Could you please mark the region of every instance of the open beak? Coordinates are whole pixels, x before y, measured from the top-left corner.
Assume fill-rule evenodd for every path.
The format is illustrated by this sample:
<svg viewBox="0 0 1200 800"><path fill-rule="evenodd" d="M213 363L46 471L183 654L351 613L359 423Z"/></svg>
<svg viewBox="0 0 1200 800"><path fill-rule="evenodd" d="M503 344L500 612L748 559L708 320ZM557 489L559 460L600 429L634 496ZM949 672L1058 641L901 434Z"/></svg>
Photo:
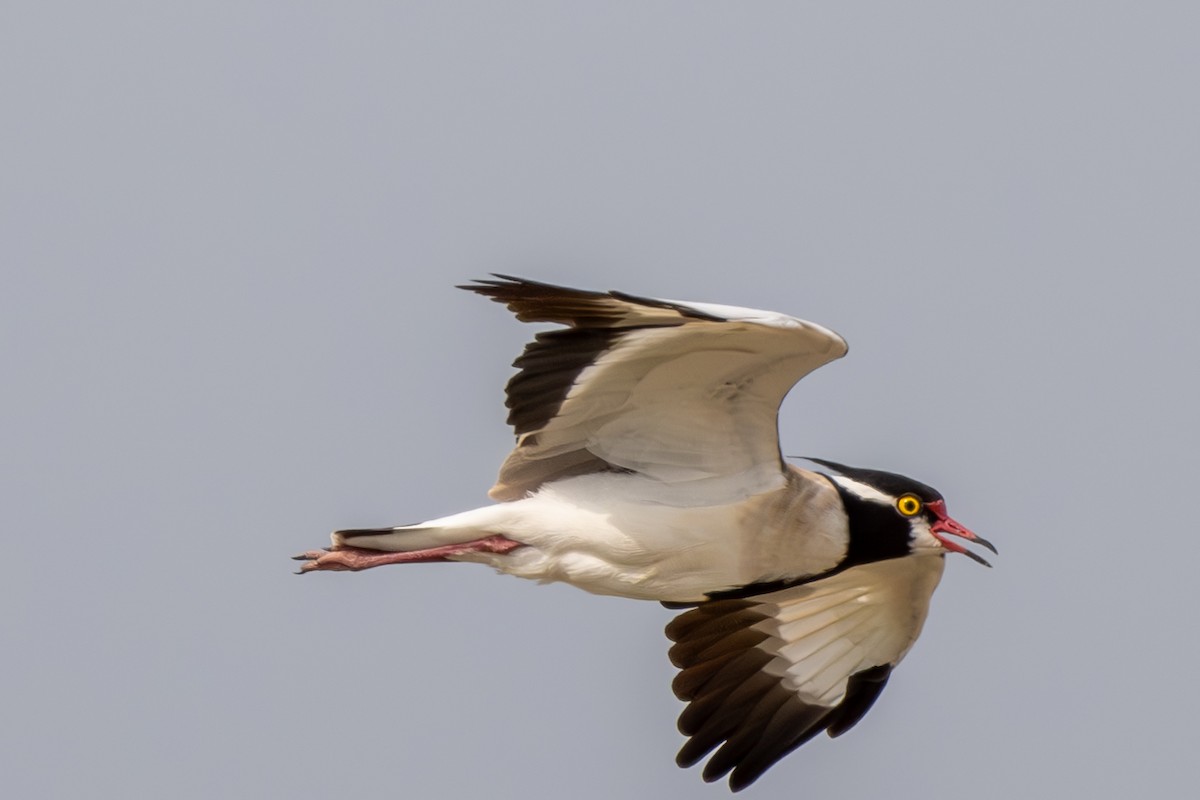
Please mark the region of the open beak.
<svg viewBox="0 0 1200 800"><path fill-rule="evenodd" d="M925 506L937 517L930 527L931 532L947 550L963 554L984 566L991 567L991 564L982 557L947 537L952 536L974 542L998 555L998 550L990 543L947 515L944 500L940 500L928 503Z"/></svg>

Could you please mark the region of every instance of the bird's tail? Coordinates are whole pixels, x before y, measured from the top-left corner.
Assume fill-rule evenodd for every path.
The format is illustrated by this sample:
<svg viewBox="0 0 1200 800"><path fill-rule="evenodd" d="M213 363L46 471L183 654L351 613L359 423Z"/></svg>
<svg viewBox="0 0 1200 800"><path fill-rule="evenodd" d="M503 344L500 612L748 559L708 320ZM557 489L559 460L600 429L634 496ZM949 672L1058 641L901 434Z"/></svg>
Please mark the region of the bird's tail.
<svg viewBox="0 0 1200 800"><path fill-rule="evenodd" d="M522 516L517 503L500 503L486 506L418 523L384 528L349 529L336 531L332 535L334 548L348 547L397 552L417 550L469 542L494 534L510 534L519 529Z"/></svg>
<svg viewBox="0 0 1200 800"><path fill-rule="evenodd" d="M492 563L495 556L502 556L522 546L521 542L503 535L497 525L502 521L495 511L496 505L418 524L384 528L350 529L335 531L331 536L332 546L325 551L308 551L295 558L308 562L300 568L301 572L320 570L360 570L384 564L468 560Z"/></svg>
<svg viewBox="0 0 1200 800"><path fill-rule="evenodd" d="M424 530L420 524L389 527L338 530L331 534L333 549L349 547L387 551L401 551L413 549L419 549L423 546L420 542L421 534L416 532ZM414 533L410 536L403 535L409 531Z"/></svg>

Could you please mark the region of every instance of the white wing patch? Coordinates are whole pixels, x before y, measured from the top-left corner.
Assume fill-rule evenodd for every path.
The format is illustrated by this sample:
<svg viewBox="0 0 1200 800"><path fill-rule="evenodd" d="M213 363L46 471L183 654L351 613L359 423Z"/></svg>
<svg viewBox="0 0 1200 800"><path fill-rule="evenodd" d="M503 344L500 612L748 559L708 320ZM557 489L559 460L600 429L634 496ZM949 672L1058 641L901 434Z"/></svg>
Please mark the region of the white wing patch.
<svg viewBox="0 0 1200 800"><path fill-rule="evenodd" d="M775 656L764 670L780 679L805 702L834 707L844 698L848 677L859 670L878 665L898 663L916 640L923 625L932 593L942 574L944 559L937 557L910 557L887 560L854 567L824 580L787 589L757 598L766 606L760 609L770 617L753 627L769 635L759 647Z"/></svg>

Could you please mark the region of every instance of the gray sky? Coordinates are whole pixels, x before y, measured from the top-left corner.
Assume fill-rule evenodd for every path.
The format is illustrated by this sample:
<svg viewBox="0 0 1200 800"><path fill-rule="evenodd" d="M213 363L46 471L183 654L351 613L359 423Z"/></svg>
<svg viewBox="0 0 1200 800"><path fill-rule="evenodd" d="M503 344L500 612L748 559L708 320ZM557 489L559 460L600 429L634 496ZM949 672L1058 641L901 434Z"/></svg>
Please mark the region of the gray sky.
<svg viewBox="0 0 1200 800"><path fill-rule="evenodd" d="M494 270L574 285L781 310L834 328L851 342L851 355L811 376L783 405L784 451L904 472L940 488L955 516L1000 546L994 571L952 559L923 636L871 714L845 738L815 741L771 770L748 794L759 797L879 798L901 786L930 798L1189 796L1200 779L1195 757L1200 586L1194 574L1200 212L1200 5L1186 2L540 3L239 3L6 3L0 13L0 486L5 555L0 587L0 771L9 797L649 797L725 797L672 763L679 744L661 607L517 581L470 565L425 565L296 578L288 555L326 542L329 529L410 522L480 505L511 440L501 400L509 363L533 330L452 285Z"/></svg>

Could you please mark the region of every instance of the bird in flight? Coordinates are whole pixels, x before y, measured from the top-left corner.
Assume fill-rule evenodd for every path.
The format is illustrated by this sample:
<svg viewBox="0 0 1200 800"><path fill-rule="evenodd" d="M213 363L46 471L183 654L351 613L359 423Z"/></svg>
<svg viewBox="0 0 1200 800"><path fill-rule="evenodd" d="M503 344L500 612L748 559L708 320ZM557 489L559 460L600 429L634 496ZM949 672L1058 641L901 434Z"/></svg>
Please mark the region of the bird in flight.
<svg viewBox="0 0 1200 800"><path fill-rule="evenodd" d="M950 517L941 494L921 482L892 473L813 459L811 471L784 462L778 440L777 413L784 396L799 379L848 352L843 338L819 325L777 313L730 306L651 299L618 292L584 291L501 275L461 287L506 305L521 321L559 323L564 327L538 333L514 364L518 371L507 384L508 418L517 440L489 494L497 503L441 518L398 527L336 531L330 548L302 553L300 571L355 571L387 564L448 561L484 563L504 573L543 582L562 581L597 594L659 601L683 612L667 625L670 659L679 670L671 688L687 704L677 723L686 740L676 760L684 768L708 758L702 776L708 782L727 776L733 791L750 785L774 763L822 731L838 737L862 719L920 633L948 551L988 564L963 541L997 552L991 544Z"/></svg>

